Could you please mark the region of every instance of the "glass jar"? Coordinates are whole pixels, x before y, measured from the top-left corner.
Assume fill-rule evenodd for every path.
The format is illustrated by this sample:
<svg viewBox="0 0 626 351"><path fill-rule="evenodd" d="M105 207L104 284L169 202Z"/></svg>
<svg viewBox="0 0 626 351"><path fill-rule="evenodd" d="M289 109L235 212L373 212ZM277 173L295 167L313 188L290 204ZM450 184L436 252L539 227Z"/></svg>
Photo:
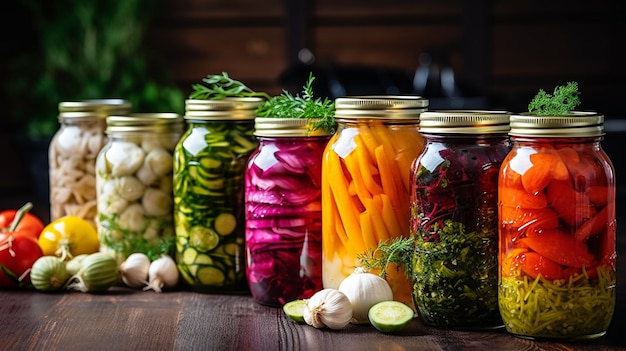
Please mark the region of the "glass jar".
<svg viewBox="0 0 626 351"><path fill-rule="evenodd" d="M51 221L69 215L77 216L90 222L95 226L95 222L97 214L95 165L97 155L107 142L107 138L105 134L106 124L105 118L111 114L130 114L131 104L125 100L117 99L104 99L98 100L60 102L58 119L60 124L59 130L54 135L49 146L50 217Z"/></svg>
<svg viewBox="0 0 626 351"><path fill-rule="evenodd" d="M547 116L519 115L511 116L511 132L512 150L503 163L499 183L499 212L500 258L499 306L507 332L526 338L571 339L593 339L605 334L614 314L616 277L615 270L616 251L615 172L613 166L600 144L604 134L604 116L593 112L573 112L566 116Z"/></svg>
<svg viewBox="0 0 626 351"><path fill-rule="evenodd" d="M379 242L409 236L409 175L411 162L422 151L424 139L418 131L419 115L428 107L428 100L417 96L364 96L339 98L335 102L338 129L329 142L325 150L322 167L323 249L323 283L325 288L335 288L362 263L359 258L377 249ZM392 265L386 269L386 278L392 288L395 299L413 306L409 281L403 268Z"/></svg>
<svg viewBox="0 0 626 351"><path fill-rule="evenodd" d="M174 251L173 190L173 151L184 130L184 121L180 115L172 113L151 114L146 113L124 116L110 116L106 118L109 141L102 149L97 158L96 167L96 185L98 205L97 228L101 244L100 251L113 255L121 264L131 253L138 252L146 253L151 259L156 259L161 254L167 254L173 257Z"/></svg>
<svg viewBox="0 0 626 351"><path fill-rule="evenodd" d="M176 234L177 238L176 259L183 281L195 291L212 293L249 293L245 273L245 229L244 178L248 159L259 143L253 134L256 111L264 99L251 98L228 98L220 100L187 100L185 117L189 126L176 148L174 155L174 182Z"/></svg>
<svg viewBox="0 0 626 351"><path fill-rule="evenodd" d="M322 156L330 134L320 129L311 130L314 119L296 118L265 118L257 117L255 123L255 134L259 141L259 147L251 156L247 166L245 199L246 205L246 268L248 284L254 300L262 305L279 306L296 299L307 299L322 288L322 217L321 194L321 166Z"/></svg>
<svg viewBox="0 0 626 351"><path fill-rule="evenodd" d="M502 162L510 149L507 133L509 129L509 113L496 111L450 111L423 112L420 121L420 131L426 139L424 151L415 159L411 171L411 233L415 241L415 246L412 261L412 282L414 302L422 319L426 324L440 327L482 329L502 327L497 301L498 289L497 250L498 246L497 193L498 173Z"/></svg>

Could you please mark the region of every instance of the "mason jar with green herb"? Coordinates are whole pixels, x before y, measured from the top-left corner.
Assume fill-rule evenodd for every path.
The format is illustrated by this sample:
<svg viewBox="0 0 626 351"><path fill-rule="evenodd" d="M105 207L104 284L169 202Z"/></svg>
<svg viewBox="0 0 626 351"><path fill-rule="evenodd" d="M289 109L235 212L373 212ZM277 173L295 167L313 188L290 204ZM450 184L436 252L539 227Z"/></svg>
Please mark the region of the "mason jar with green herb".
<svg viewBox="0 0 626 351"><path fill-rule="evenodd" d="M497 182L500 166L509 150L508 133L510 113L497 111L465 111L449 110L423 112L420 118L420 131L426 140L424 150L414 161L411 169L410 216L411 235L414 239L411 273L413 297L420 316L426 324L440 327L478 329L488 329L502 326L497 303L497 259L498 237L497 202Z"/></svg>
<svg viewBox="0 0 626 351"><path fill-rule="evenodd" d="M604 131L604 117L597 113L572 110L580 103L577 83L571 82L564 86L557 87L552 95L541 90L529 105L529 112L511 116L510 134L513 148L503 163L499 177L499 250L500 270L498 303L506 330L514 335L525 338L570 340L598 338L606 333L614 312L616 299L615 248L616 234L615 173L612 163L601 147Z"/></svg>
<svg viewBox="0 0 626 351"><path fill-rule="evenodd" d="M96 161L97 225L101 251L112 255L120 264L131 254L137 252L144 253L154 260L162 254L173 255L174 245L173 194L173 151L184 130L184 121L180 115L173 113L139 113L125 116L110 116L106 118L109 141L102 149Z"/></svg>
<svg viewBox="0 0 626 351"><path fill-rule="evenodd" d="M253 134L256 109L265 100L260 97L225 97L217 100L207 99L187 99L185 117L188 127L174 151L174 207L176 231L176 261L184 282L194 290L208 292L244 293L248 291L245 273L245 231L244 176L248 158L259 144Z"/></svg>

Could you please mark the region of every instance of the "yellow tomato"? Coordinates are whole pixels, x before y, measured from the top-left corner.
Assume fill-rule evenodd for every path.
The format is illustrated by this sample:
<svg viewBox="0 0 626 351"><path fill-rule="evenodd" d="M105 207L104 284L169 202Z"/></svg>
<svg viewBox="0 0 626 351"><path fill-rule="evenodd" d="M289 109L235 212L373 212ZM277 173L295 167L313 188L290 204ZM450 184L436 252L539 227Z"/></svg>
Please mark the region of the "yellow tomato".
<svg viewBox="0 0 626 351"><path fill-rule="evenodd" d="M52 222L45 226L40 235L38 241L43 251L44 255L54 255L60 257L64 260L83 254L90 254L99 251L100 245L96 229L91 223L77 216L69 215L60 218Z"/></svg>

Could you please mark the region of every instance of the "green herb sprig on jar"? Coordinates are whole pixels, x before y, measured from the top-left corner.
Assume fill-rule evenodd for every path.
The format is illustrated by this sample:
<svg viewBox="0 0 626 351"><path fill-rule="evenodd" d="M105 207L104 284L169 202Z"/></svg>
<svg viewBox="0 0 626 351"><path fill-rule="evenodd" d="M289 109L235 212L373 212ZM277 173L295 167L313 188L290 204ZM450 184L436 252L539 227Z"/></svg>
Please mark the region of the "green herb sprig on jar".
<svg viewBox="0 0 626 351"><path fill-rule="evenodd" d="M576 82L570 82L563 86L557 86L554 90L553 94L549 94L541 88L528 106L528 112L538 116L556 116L567 115L581 103L579 96L578 85Z"/></svg>
<svg viewBox="0 0 626 351"><path fill-rule="evenodd" d="M330 134L334 133L336 129L335 112L335 105L333 101L327 98L315 98L312 85L315 78L310 72L308 79L303 88L302 95L296 94L295 96L284 89L281 95L273 97L257 108L257 117L288 118L299 118L318 119L312 125L311 130L322 129Z"/></svg>
<svg viewBox="0 0 626 351"><path fill-rule="evenodd" d="M230 97L261 97L265 99L270 99L270 95L264 92L257 92L253 90L240 81L230 78L227 72L222 72L222 74L216 74L208 75L202 79L202 83L191 84L193 91L189 94L189 99L200 100L218 100Z"/></svg>

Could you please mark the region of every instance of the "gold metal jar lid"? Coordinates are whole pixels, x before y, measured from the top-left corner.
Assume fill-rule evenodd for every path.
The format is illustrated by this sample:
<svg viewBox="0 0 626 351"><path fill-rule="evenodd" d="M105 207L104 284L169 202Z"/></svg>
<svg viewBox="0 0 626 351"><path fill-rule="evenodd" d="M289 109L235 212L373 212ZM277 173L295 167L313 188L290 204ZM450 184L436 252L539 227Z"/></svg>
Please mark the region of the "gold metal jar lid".
<svg viewBox="0 0 626 351"><path fill-rule="evenodd" d="M184 130L184 119L179 114L173 113L136 113L123 116L115 115L106 117L107 126L106 133L126 133L135 132L142 133L146 132L155 133L182 133Z"/></svg>
<svg viewBox="0 0 626 351"><path fill-rule="evenodd" d="M279 118L257 117L255 120L254 136L271 137L303 137L326 136L331 134L321 128L313 130L312 127L319 119L307 118Z"/></svg>
<svg viewBox="0 0 626 351"><path fill-rule="evenodd" d="M509 123L510 112L502 111L478 110L444 110L440 111L428 111L421 114L420 119L419 131L422 133L447 134L491 134L506 133L510 130Z"/></svg>
<svg viewBox="0 0 626 351"><path fill-rule="evenodd" d="M130 113L132 106L129 101L122 99L89 99L91 100L69 101L59 103L58 107L59 113L59 119L72 118L106 118L107 116L117 114L122 115Z"/></svg>
<svg viewBox="0 0 626 351"><path fill-rule="evenodd" d="M360 118L381 119L396 119L419 120L420 114L428 109L429 100L420 96L403 95L393 96L382 96L363 96L343 97L335 99L335 117L339 119L356 119Z"/></svg>
<svg viewBox="0 0 626 351"><path fill-rule="evenodd" d="M595 112L573 111L570 114L561 116L539 116L528 114L511 115L510 124L511 129L509 134L513 136L542 137L594 137L604 135L604 116Z"/></svg>
<svg viewBox="0 0 626 351"><path fill-rule="evenodd" d="M203 100L189 99L185 101L185 119L192 120L222 121L225 120L253 120L256 116L256 109L266 100L259 97L229 97L218 100Z"/></svg>

